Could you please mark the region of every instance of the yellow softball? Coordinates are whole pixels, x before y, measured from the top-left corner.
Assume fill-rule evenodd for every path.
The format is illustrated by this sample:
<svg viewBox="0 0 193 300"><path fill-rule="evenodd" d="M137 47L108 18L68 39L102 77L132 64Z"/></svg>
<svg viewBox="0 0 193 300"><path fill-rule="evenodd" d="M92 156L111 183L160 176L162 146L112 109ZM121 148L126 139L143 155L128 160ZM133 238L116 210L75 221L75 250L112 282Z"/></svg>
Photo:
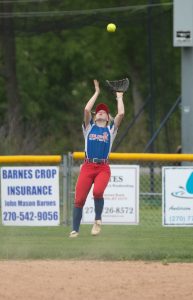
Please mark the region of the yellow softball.
<svg viewBox="0 0 193 300"><path fill-rule="evenodd" d="M107 26L107 31L110 32L115 32L116 30L116 25L113 23L109 23Z"/></svg>

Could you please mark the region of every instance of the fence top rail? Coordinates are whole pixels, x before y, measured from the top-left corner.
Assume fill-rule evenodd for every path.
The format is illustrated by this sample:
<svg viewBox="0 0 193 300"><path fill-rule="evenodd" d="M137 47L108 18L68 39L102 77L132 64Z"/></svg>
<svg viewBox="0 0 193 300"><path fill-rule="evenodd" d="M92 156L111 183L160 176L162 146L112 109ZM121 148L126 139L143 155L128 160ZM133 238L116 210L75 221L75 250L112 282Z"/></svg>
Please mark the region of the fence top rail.
<svg viewBox="0 0 193 300"><path fill-rule="evenodd" d="M54 163L59 163L62 161L62 157L59 155L12 155L8 156L0 156L0 162L1 164L18 163L42 163L40 164L47 163L51 164Z"/></svg>
<svg viewBox="0 0 193 300"><path fill-rule="evenodd" d="M193 161L193 154L176 154L158 153L110 153L109 158L111 160L119 160L138 161ZM83 159L85 158L85 153L83 152L73 152L72 154L72 158L76 160Z"/></svg>

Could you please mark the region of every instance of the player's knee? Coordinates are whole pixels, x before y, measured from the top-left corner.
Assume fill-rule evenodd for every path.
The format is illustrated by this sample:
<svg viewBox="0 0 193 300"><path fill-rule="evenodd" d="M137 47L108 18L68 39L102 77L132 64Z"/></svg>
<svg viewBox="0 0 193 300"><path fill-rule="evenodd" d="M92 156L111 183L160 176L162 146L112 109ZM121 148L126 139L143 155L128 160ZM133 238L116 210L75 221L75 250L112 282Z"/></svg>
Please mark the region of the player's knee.
<svg viewBox="0 0 193 300"><path fill-rule="evenodd" d="M94 199L99 199L103 198L103 191L95 191L94 189L93 194Z"/></svg>
<svg viewBox="0 0 193 300"><path fill-rule="evenodd" d="M80 199L82 198L78 199L75 199L74 206L78 208L83 208L85 201L85 199Z"/></svg>

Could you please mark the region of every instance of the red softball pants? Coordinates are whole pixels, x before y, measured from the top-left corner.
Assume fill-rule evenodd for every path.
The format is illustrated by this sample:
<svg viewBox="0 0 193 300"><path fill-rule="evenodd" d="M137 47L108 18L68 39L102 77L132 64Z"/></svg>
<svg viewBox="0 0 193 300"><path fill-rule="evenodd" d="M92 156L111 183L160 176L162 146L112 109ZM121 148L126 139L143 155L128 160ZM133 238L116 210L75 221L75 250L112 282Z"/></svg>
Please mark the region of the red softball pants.
<svg viewBox="0 0 193 300"><path fill-rule="evenodd" d="M103 164L89 163L85 162L81 167L79 176L78 177L76 185L75 194L75 201L74 206L82 208L84 205L89 192L94 183L93 194L94 199L99 199L103 198L103 195L106 187L109 181L111 174L110 168L108 164Z"/></svg>

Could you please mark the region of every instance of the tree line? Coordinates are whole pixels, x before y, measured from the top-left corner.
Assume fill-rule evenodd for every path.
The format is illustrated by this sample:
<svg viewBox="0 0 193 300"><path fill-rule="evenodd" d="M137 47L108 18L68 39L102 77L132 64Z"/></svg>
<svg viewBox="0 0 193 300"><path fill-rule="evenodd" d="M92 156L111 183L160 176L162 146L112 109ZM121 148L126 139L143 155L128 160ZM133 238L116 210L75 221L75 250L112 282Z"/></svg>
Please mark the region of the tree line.
<svg viewBox="0 0 193 300"><path fill-rule="evenodd" d="M172 6L147 7L142 9L129 9L128 5L144 4L144 1L123 1L119 2L119 7L126 7L126 10L104 10L118 6L116 1L96 1L89 2L84 0L64 1L52 1L25 3L19 2L0 2L0 9L0 101L0 136L1 140L0 149L1 154L49 154L83 150L83 141L81 127L84 105L94 92L93 79L98 79L101 87L101 94L98 101L105 101L109 106L113 116L116 112L116 101L106 88L105 79L113 80L129 77L130 81L130 89L124 97L126 114L119 132L119 137L124 136L120 143L117 151L132 152L143 152L145 146L160 123L180 94L180 50L173 47L172 42ZM173 152L180 142L180 108L178 107L162 130L150 151L161 152ZM117 29L115 33L108 33L105 26L111 22L116 23ZM128 124L135 120L127 133ZM143 106L144 108L137 119L136 116ZM151 1L158 3L164 3L168 1Z"/></svg>

